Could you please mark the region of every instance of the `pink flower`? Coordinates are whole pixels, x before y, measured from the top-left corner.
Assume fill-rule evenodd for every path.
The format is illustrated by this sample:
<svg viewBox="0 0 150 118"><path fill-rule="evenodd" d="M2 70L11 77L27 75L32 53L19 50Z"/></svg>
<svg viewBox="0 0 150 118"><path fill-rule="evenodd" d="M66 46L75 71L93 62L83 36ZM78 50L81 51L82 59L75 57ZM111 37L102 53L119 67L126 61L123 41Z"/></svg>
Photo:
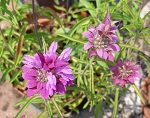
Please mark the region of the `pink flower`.
<svg viewBox="0 0 150 118"><path fill-rule="evenodd" d="M137 63L135 62L131 62L130 60L126 60L122 61L123 60L119 59L117 64L115 65L117 66L110 66L110 68L113 73L113 75L111 76L114 80L114 84L116 84L120 83L120 87L121 86L123 87L126 82L134 83L134 80L137 76L137 78L141 78L141 75L139 71L139 66L135 64Z"/></svg>
<svg viewBox="0 0 150 118"><path fill-rule="evenodd" d="M114 55L113 51L119 51L120 49L118 45L116 44L115 43L116 40L118 40L118 38L115 34L116 30L117 30L117 26L110 26L112 25L116 22L114 21L115 22L110 22L110 15L108 11L107 13L104 20L102 24L99 25L95 28L91 25L89 29L89 31L86 31L81 34L85 36L89 39L89 43L88 41L84 46L84 50L90 49L90 56L97 55L101 58L108 59L106 60L114 61Z"/></svg>
<svg viewBox="0 0 150 118"><path fill-rule="evenodd" d="M69 64L68 62L70 58L70 54L72 50L71 48L68 48L64 50L63 51L59 57L56 52L57 46L57 42L53 42L49 48L50 49L46 51L46 54L42 54L41 52L36 53L34 56L26 55L25 54L23 63L24 65L22 68L23 73L22 77L26 80L28 80L27 84L26 85L28 89L27 90L27 96L31 96L39 92L43 98L47 98L50 96L54 96L52 95L56 92L61 94L66 92L66 86L69 86L73 84L74 77L72 73L72 71L69 66Z"/></svg>

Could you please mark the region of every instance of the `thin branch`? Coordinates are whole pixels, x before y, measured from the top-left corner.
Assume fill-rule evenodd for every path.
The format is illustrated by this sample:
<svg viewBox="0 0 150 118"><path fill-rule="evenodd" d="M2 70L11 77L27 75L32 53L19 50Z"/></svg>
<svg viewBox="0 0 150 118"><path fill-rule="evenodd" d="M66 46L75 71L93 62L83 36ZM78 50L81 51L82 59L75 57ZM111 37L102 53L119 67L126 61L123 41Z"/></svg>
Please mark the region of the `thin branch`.
<svg viewBox="0 0 150 118"><path fill-rule="evenodd" d="M32 0L32 4L33 16L34 28L36 35L36 37L40 46L40 49L42 53L42 43L39 37L37 29L37 23L38 25L37 20L37 18L35 12L34 0Z"/></svg>

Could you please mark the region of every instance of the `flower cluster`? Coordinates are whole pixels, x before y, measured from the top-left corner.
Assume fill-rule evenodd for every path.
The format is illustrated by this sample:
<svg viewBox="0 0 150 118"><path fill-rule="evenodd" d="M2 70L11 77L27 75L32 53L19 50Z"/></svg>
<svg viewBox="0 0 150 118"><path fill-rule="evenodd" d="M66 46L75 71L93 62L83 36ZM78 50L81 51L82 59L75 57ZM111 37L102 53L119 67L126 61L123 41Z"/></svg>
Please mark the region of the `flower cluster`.
<svg viewBox="0 0 150 118"><path fill-rule="evenodd" d="M132 62L129 60L124 60L124 61L120 59L119 59L117 64L115 65L117 66L110 66L110 68L113 73L112 77L114 80L114 84L116 84L120 83L120 87L121 86L123 87L126 82L134 83L134 80L137 76L137 78L141 78L141 74L139 72L139 67L140 66L136 65L136 62Z"/></svg>
<svg viewBox="0 0 150 118"><path fill-rule="evenodd" d="M116 44L115 43L116 40L118 40L118 38L115 34L117 29L117 26L111 26L113 25L117 22L116 21L110 22L110 15L109 10L106 15L102 24L99 24L95 29L92 25L89 27L89 31L86 31L81 34L84 36L85 36L89 39L89 43L88 41L84 46L84 50L90 49L90 56L97 55L101 58L108 59L106 60L114 61L114 56L113 51L119 51L120 49L118 45Z"/></svg>
<svg viewBox="0 0 150 118"><path fill-rule="evenodd" d="M54 96L52 95L56 92L61 94L66 92L66 86L69 86L73 84L74 77L72 73L72 71L69 66L69 64L68 62L70 58L70 54L72 50L71 48L66 48L68 49L63 50L59 57L57 53L56 54L57 46L57 42L53 42L49 48L49 50L44 54L43 54L40 52L36 53L34 56L26 55L25 54L23 62L24 66L22 67L23 75L23 79L28 80L27 84L26 85L28 89L27 90L27 96L31 96L39 92L43 98L47 98L50 96Z"/></svg>

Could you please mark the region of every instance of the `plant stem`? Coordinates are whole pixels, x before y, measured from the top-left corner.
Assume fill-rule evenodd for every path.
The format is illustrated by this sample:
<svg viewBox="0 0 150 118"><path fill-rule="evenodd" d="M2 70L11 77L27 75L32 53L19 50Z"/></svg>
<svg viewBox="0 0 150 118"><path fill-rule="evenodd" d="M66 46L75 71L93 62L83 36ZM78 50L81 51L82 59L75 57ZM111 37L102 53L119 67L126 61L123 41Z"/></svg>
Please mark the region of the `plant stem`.
<svg viewBox="0 0 150 118"><path fill-rule="evenodd" d="M51 107L49 103L49 100L48 99L44 99L45 103L47 107L49 118L53 118L53 113Z"/></svg>
<svg viewBox="0 0 150 118"><path fill-rule="evenodd" d="M42 53L42 43L39 37L37 29L37 17L35 15L35 9L34 4L34 0L32 0L32 6L33 14L34 28L36 35L36 37L40 46L40 49Z"/></svg>
<svg viewBox="0 0 150 118"><path fill-rule="evenodd" d="M62 118L64 118L56 102L54 98L55 97L51 97L51 99L59 113L61 117Z"/></svg>
<svg viewBox="0 0 150 118"><path fill-rule="evenodd" d="M118 105L118 100L119 92L119 88L117 87L115 95L115 99L114 106L113 114L113 118L116 118L117 111Z"/></svg>

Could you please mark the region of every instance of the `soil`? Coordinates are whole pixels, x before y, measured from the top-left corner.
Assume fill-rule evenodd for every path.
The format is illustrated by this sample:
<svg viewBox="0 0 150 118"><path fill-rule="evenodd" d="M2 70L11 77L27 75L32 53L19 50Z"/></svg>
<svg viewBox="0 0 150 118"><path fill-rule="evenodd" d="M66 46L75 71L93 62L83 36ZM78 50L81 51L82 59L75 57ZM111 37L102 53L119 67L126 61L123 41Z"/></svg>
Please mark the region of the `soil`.
<svg viewBox="0 0 150 118"><path fill-rule="evenodd" d="M13 118L19 111L22 107L23 106L15 106L15 104L23 99L23 96L21 95L15 90L14 89L11 84L7 81L3 82L0 82L0 118ZM36 118L37 115L40 114L40 110L39 112L31 103L25 110L22 115L25 114L29 117L27 118ZM1 71L0 73L0 79L1 77Z"/></svg>

